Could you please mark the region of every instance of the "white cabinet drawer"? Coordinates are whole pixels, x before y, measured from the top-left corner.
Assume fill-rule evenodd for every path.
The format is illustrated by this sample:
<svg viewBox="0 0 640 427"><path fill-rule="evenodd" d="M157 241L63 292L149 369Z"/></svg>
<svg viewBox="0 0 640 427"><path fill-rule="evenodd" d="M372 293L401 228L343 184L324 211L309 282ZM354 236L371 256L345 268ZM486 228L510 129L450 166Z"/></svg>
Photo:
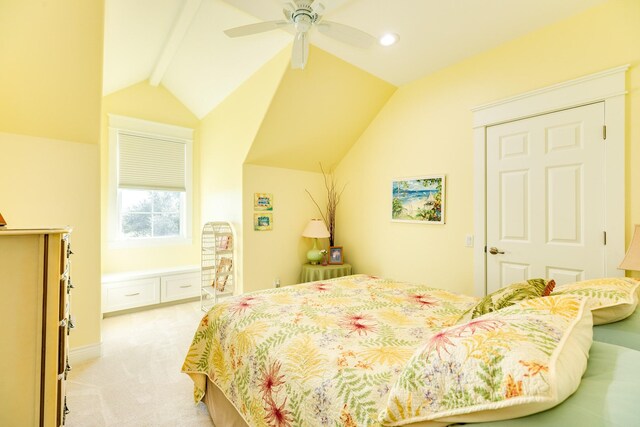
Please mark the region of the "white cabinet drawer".
<svg viewBox="0 0 640 427"><path fill-rule="evenodd" d="M150 278L109 283L103 283L102 292L102 304L103 312L108 312L132 308L152 304L156 304L160 302L159 287L160 278L155 277Z"/></svg>
<svg viewBox="0 0 640 427"><path fill-rule="evenodd" d="M161 301L166 302L195 297L200 295L200 272L195 272L193 273L188 273L165 276L161 277Z"/></svg>

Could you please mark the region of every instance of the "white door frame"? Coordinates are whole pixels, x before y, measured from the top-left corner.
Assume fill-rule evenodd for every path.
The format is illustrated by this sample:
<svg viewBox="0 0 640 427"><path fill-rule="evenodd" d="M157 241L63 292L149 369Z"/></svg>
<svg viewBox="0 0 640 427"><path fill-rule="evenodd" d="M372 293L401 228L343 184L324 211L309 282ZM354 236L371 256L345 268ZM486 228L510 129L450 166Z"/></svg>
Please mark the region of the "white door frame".
<svg viewBox="0 0 640 427"><path fill-rule="evenodd" d="M486 294L486 164L486 129L490 126L599 102L604 102L605 110L606 140L605 145L605 224L607 239L605 250L605 272L607 276L617 276L621 274L617 267L623 258L625 251L625 116L626 72L630 65L625 65L597 73L473 108L474 170L474 224L475 236L474 259L474 294L481 296Z"/></svg>

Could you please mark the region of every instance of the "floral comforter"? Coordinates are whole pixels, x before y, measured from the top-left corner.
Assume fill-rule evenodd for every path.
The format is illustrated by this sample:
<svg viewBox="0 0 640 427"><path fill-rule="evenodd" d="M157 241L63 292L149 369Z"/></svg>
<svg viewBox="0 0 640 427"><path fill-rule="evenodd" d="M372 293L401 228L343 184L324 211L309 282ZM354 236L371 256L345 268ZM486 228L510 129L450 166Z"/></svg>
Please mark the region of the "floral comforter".
<svg viewBox="0 0 640 427"><path fill-rule="evenodd" d="M251 426L376 426L378 414L385 407L389 392L403 367L430 332L453 324L464 311L477 302L476 298L425 286L389 280L363 275L356 275L320 282L314 282L242 295L216 305L202 318L182 368L194 381L194 396L197 402L203 398L207 376L219 387Z"/></svg>

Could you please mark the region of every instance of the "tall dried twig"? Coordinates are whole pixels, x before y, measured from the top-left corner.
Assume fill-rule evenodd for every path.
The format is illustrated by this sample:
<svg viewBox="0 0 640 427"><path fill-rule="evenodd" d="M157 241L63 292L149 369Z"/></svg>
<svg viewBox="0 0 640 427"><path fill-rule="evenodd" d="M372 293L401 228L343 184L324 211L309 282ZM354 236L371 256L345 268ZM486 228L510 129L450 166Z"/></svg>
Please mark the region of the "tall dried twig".
<svg viewBox="0 0 640 427"><path fill-rule="evenodd" d="M322 210L320 206L308 190L305 190L318 209L330 234L329 240L330 242L330 246L333 246L335 241L335 225L336 211L342 195L346 187L346 183L339 191L338 186L332 169L327 173L320 162L320 168L323 175L325 187L327 192L327 196L326 215Z"/></svg>

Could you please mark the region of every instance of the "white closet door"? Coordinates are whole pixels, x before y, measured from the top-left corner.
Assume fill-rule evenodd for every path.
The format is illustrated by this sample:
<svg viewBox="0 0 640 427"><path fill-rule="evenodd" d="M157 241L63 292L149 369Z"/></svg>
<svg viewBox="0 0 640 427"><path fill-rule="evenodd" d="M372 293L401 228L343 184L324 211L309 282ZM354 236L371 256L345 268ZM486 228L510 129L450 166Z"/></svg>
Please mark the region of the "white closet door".
<svg viewBox="0 0 640 427"><path fill-rule="evenodd" d="M603 276L605 271L604 244L604 205L606 201L604 179L605 152L603 136L604 116L604 103L598 103L498 125L487 128L487 220L487 291L490 292L514 282L536 277L552 278L559 284Z"/></svg>

